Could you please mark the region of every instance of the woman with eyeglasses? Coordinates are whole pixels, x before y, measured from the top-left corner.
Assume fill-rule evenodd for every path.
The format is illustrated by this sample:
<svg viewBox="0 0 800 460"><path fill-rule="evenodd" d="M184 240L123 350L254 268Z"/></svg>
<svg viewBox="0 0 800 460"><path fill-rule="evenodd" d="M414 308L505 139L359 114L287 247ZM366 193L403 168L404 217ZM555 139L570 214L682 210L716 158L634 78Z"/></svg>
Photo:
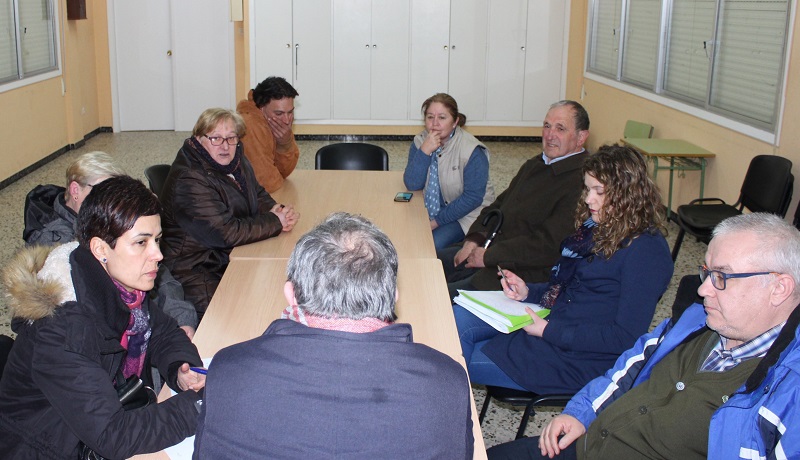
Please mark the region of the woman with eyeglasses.
<svg viewBox="0 0 800 460"><path fill-rule="evenodd" d="M646 161L637 151L614 144L602 147L583 163L584 190L576 211L576 232L562 241L560 258L552 270L550 282L527 284L512 272L503 269L501 283L507 297L515 300L536 303L551 310L548 318L542 319L529 310L534 323L509 334L502 334L460 306L453 306L462 347L471 382L531 391L541 394L573 393L609 368L621 353L631 347L637 338L648 330L659 298L664 293L673 273L673 266L668 245L663 235L664 210L658 189L648 175Z"/></svg>
<svg viewBox="0 0 800 460"><path fill-rule="evenodd" d="M196 307L199 320L203 316L229 262L229 255L233 247L266 239L292 230L300 215L289 205L278 204L256 180L251 164L244 155L240 139L245 133L245 126L241 117L232 110L212 108L204 111L197 120L191 136L184 143L172 165L160 197L163 207L163 239L164 261L176 279L182 283L186 296Z"/></svg>

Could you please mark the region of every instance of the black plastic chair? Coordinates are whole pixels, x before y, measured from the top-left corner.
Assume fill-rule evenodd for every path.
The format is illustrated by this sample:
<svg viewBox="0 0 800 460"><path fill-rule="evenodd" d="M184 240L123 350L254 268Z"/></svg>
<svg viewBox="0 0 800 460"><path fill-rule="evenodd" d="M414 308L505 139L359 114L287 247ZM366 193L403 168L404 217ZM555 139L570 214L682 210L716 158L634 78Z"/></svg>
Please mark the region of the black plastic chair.
<svg viewBox="0 0 800 460"><path fill-rule="evenodd" d="M671 310L673 323L677 321L686 309L694 303L703 303L703 298L696 292L702 283L698 273L693 275L686 275L682 277L679 283Z"/></svg>
<svg viewBox="0 0 800 460"><path fill-rule="evenodd" d="M516 434L515 439L519 439L523 437L529 418L535 415L535 407L551 406L560 407L564 407L574 395L572 394L539 395L535 393L495 386L486 386L486 396L478 418L481 425L490 404L492 398L505 403L515 406L525 406L520 424Z"/></svg>
<svg viewBox="0 0 800 460"><path fill-rule="evenodd" d="M794 179L791 172L792 162L786 158L770 155L758 155L751 160L737 202L731 205L718 198L705 198L692 200L689 204L679 206L676 215L676 220L680 228L671 254L674 262L677 258L685 233L695 236L698 240L706 243L710 241L712 231L716 225L726 218L741 214L745 207L752 212L766 212L785 217L792 196Z"/></svg>
<svg viewBox="0 0 800 460"><path fill-rule="evenodd" d="M150 166L145 169L145 175L149 183L150 190L157 195L159 196L170 170L171 166L166 164L158 164Z"/></svg>
<svg viewBox="0 0 800 460"><path fill-rule="evenodd" d="M364 170L385 171L389 170L388 152L380 146L364 143L338 143L325 146L318 150L315 159L315 169L320 170Z"/></svg>
<svg viewBox="0 0 800 460"><path fill-rule="evenodd" d="M520 424L514 439L519 439L523 437L529 418L535 416L535 407L564 407L574 395L564 394L540 395L536 393L494 386L486 386L486 396L479 417L479 423L482 424L492 398L514 406L525 406ZM676 322L686 309L694 303L702 303L702 298L696 293L701 283L700 278L698 274L681 277L671 311L672 315L672 321Z"/></svg>
<svg viewBox="0 0 800 460"><path fill-rule="evenodd" d="M798 203L798 207L796 209L793 220L793 224L799 231L800 229L800 203Z"/></svg>

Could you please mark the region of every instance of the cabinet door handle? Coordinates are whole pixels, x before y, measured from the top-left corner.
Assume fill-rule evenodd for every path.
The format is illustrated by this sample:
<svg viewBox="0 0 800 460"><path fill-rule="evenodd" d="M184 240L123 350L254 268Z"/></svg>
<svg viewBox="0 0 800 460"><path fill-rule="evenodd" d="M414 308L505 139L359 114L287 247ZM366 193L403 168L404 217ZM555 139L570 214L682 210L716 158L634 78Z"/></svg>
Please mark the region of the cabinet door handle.
<svg viewBox="0 0 800 460"><path fill-rule="evenodd" d="M444 45L443 48L445 50L449 49L448 48L448 45Z"/></svg>
<svg viewBox="0 0 800 460"><path fill-rule="evenodd" d="M299 44L295 44L295 80L297 80L299 75Z"/></svg>
<svg viewBox="0 0 800 460"><path fill-rule="evenodd" d="M525 46L523 46L519 49L521 49L521 51L525 51Z"/></svg>
<svg viewBox="0 0 800 460"><path fill-rule="evenodd" d="M373 49L377 48L377 45L373 44L372 47L373 45Z"/></svg>
<svg viewBox="0 0 800 460"><path fill-rule="evenodd" d="M456 46L455 45L451 45L450 49L452 50L456 50ZM447 46L445 46L445 49L447 49Z"/></svg>
<svg viewBox="0 0 800 460"><path fill-rule="evenodd" d="M366 43L365 48L369 49L370 45L368 43L367 45Z"/></svg>
<svg viewBox="0 0 800 460"><path fill-rule="evenodd" d="M287 43L286 46L287 48L291 48L291 44L289 43Z"/></svg>

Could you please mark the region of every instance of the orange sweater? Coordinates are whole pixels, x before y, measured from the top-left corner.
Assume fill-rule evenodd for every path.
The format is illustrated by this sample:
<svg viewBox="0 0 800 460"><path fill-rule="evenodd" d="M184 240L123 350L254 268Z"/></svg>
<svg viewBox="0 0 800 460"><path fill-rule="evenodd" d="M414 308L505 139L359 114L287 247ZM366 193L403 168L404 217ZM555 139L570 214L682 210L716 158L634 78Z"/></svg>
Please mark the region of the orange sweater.
<svg viewBox="0 0 800 460"><path fill-rule="evenodd" d="M285 178L289 176L296 166L299 158L299 148L294 139L293 134L291 142L284 145L278 145L263 114L254 103L251 90L248 95L248 99L240 101L237 106L237 112L243 117L246 127L246 132L242 140L245 155L252 165L257 179L266 190L271 193L279 189L283 184Z"/></svg>

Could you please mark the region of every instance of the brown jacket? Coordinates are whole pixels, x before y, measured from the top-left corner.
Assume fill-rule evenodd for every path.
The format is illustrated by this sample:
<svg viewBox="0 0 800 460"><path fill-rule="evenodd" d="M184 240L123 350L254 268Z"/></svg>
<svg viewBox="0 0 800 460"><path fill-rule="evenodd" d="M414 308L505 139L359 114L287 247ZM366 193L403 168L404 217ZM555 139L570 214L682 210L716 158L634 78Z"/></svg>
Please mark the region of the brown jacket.
<svg viewBox="0 0 800 460"><path fill-rule="evenodd" d="M236 153L241 159L241 167L246 182L244 191L240 190L234 180L209 164L190 142L191 138L186 141L176 157L159 198L163 206L162 217L164 262L178 281L183 285L186 299L192 302L200 315L204 313L229 262L229 255L233 247L263 240L281 233L282 226L278 217L269 211L277 202L257 183L252 167L239 146Z"/></svg>
<svg viewBox="0 0 800 460"><path fill-rule="evenodd" d="M246 132L242 140L245 154L252 165L257 181L269 192L274 192L282 186L284 179L290 175L297 165L299 154L299 148L292 133L292 141L285 145L278 145L261 110L257 108L254 102L251 89L248 95L248 99L240 101L237 106L237 112L243 117L246 127Z"/></svg>

